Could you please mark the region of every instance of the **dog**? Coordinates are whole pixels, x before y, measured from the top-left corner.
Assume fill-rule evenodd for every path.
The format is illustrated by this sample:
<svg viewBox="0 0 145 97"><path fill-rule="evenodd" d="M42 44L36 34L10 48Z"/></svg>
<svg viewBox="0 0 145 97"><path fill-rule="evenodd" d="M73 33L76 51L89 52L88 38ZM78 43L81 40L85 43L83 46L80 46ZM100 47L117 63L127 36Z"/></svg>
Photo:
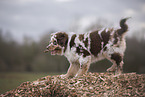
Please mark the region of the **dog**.
<svg viewBox="0 0 145 97"><path fill-rule="evenodd" d="M50 43L46 48L45 52L47 52L51 51L51 55L64 55L68 60L70 64L70 66L66 74L64 75L61 76L63 77L74 77L81 76L84 74L86 74L89 68L91 63L101 60L106 58L107 59L113 63L113 65L106 71L111 72L119 73L119 74L123 72L123 60L124 54L126 47L125 35L128 30L128 25L126 24L126 20L129 18L124 18L120 20L120 27L119 29L115 29L111 28L93 31L87 33L81 34L76 34L72 32L71 33L61 32L56 32L51 34L51 38Z"/></svg>

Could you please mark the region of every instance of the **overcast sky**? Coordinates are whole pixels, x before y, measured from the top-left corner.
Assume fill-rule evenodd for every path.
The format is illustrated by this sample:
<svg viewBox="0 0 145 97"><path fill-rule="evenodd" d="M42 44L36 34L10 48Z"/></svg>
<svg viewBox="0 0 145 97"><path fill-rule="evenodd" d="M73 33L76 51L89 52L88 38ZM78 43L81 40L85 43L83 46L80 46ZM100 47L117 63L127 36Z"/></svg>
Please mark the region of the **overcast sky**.
<svg viewBox="0 0 145 97"><path fill-rule="evenodd" d="M37 40L47 31L53 30L54 29L60 31L69 31L69 28L73 22L77 18L79 18L82 24L85 25L89 24L96 19L100 19L101 18L106 20L113 24L116 28L118 25L118 23L121 18L126 17L132 17L128 22L130 29L129 33L130 33L135 30L139 30L145 28L145 0L0 0L0 27L6 34L6 31L10 31L16 40L22 41L24 35L27 36L31 37L36 40Z"/></svg>

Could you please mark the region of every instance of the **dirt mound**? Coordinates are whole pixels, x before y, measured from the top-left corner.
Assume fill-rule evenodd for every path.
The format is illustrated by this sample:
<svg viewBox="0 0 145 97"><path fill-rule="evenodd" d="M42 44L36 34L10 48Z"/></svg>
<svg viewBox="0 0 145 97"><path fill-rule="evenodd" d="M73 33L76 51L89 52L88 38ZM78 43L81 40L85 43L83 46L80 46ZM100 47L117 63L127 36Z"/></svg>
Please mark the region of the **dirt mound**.
<svg viewBox="0 0 145 97"><path fill-rule="evenodd" d="M1 94L1 96L36 96L40 97L40 95L44 97L46 96L49 97L53 97L58 96L56 97L71 96L85 96L83 97L90 96L106 96L104 97L111 96L109 97L116 96L132 96L145 97L145 74L127 73L126 73L119 75L115 75L111 73L90 73L90 72L85 75L79 77L73 78L62 78L58 75L54 76L47 76L32 82L25 82L23 83L15 89L12 90L5 93L6 94Z"/></svg>

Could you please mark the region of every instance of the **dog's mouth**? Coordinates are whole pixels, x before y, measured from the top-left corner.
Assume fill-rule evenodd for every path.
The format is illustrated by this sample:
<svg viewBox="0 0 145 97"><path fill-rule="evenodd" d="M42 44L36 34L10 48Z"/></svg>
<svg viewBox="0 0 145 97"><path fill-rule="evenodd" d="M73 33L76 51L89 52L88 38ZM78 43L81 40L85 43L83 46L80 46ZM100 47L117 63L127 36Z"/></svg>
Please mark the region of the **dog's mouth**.
<svg viewBox="0 0 145 97"><path fill-rule="evenodd" d="M47 53L47 52L51 51L51 55L61 54L62 50L60 47L56 47L56 48L49 50L51 49L47 49L43 52Z"/></svg>
<svg viewBox="0 0 145 97"><path fill-rule="evenodd" d="M53 50L51 50L51 55L60 54L61 52L61 48L57 47Z"/></svg>

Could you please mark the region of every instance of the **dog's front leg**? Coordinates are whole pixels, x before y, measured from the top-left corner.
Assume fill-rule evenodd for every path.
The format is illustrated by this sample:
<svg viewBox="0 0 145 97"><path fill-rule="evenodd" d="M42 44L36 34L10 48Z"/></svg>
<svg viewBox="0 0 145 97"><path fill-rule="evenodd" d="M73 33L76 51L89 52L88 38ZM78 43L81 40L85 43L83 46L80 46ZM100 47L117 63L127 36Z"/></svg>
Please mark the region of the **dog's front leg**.
<svg viewBox="0 0 145 97"><path fill-rule="evenodd" d="M80 63L80 67L78 73L77 71L76 77L79 76L83 76L81 75L86 74L90 66L91 62L91 56L86 56L88 57L83 58L85 57L80 57L79 61Z"/></svg>
<svg viewBox="0 0 145 97"><path fill-rule="evenodd" d="M61 77L66 77L66 78L70 77L74 77L78 71L80 66L79 63L80 62L72 62L71 61L70 66L66 74L65 75L61 75Z"/></svg>

